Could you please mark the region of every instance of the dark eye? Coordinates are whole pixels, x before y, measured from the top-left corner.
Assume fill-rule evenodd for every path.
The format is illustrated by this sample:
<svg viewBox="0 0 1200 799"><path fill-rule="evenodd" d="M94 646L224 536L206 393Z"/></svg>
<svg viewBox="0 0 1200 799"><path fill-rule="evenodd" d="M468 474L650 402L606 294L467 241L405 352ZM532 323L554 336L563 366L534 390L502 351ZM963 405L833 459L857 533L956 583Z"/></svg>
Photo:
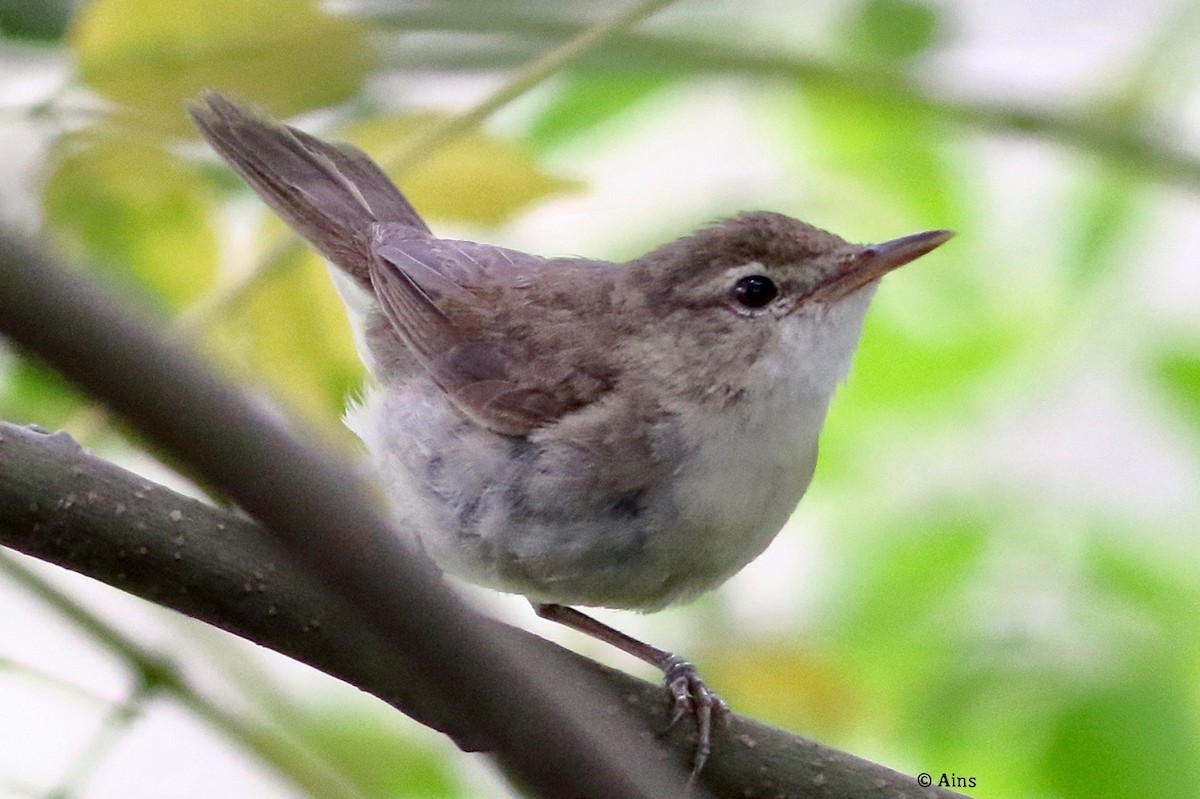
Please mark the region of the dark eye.
<svg viewBox="0 0 1200 799"><path fill-rule="evenodd" d="M764 307L777 297L779 293L777 286L770 278L760 275L750 275L741 278L736 282L732 290L733 297L738 303L747 308L756 309Z"/></svg>

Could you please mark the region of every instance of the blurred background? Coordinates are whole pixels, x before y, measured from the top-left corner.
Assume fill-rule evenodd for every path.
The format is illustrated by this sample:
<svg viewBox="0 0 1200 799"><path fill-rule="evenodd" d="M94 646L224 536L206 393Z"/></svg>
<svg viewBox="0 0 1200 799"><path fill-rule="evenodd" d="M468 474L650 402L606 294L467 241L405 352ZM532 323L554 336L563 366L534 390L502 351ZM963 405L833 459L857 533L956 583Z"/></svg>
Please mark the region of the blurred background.
<svg viewBox="0 0 1200 799"><path fill-rule="evenodd" d="M2 0L0 13L0 223L34 234L137 303L238 380L336 446L358 451L339 415L363 379L342 311L321 266L197 141L182 106L205 88L219 88L319 135L355 141L388 168L438 233L552 254L628 259L717 217L756 207L784 212L866 243L936 227L958 231L952 243L887 279L875 299L852 375L833 403L814 486L772 548L718 593L661 614L601 613L612 624L689 657L734 710L911 773L975 780L965 793L985 797L1200 797L1200 45L1200 5L1190 0L681 0L622 4L359 0L318 4L304 0ZM72 574L0 552L0 795L16 797L456 797L509 795L486 764L359 692L275 655ZM0 349L0 418L68 430L93 451L178 489L189 484L135 445L105 413L20 354ZM474 591L470 597L492 612L650 680L656 675L597 644L534 619L522 600ZM546 56L629 10L641 11L555 66ZM154 664L167 664L178 680L155 679Z"/></svg>

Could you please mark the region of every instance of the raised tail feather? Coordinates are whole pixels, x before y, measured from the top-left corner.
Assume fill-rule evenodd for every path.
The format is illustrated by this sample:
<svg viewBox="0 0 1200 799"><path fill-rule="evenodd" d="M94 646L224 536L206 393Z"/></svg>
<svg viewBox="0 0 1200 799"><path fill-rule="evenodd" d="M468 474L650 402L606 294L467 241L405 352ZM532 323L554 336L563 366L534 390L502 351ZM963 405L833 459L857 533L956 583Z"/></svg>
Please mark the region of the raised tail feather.
<svg viewBox="0 0 1200 799"><path fill-rule="evenodd" d="M206 92L200 103L188 107L192 118L209 144L289 225L313 244L323 255L367 290L371 287L368 264L372 227L377 223L399 223L429 234L428 227L384 172L361 151L345 143L326 143L293 128L263 119L216 92Z"/></svg>

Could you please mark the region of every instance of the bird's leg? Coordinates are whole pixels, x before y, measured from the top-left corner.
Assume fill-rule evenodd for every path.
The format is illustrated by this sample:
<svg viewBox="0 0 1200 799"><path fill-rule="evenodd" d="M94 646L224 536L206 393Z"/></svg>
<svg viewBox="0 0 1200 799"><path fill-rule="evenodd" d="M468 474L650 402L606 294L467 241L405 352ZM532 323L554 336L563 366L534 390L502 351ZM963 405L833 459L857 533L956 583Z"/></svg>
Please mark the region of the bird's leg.
<svg viewBox="0 0 1200 799"><path fill-rule="evenodd" d="M714 712L719 715L728 709L724 702L704 684L692 664L671 653L633 638L569 606L554 604L532 603L536 613L541 617L559 623L605 642L661 670L664 675L664 684L673 703L673 714L667 730L688 713L694 717L697 730L697 743L693 761L693 768L689 783L693 783L701 771L711 751L711 731Z"/></svg>

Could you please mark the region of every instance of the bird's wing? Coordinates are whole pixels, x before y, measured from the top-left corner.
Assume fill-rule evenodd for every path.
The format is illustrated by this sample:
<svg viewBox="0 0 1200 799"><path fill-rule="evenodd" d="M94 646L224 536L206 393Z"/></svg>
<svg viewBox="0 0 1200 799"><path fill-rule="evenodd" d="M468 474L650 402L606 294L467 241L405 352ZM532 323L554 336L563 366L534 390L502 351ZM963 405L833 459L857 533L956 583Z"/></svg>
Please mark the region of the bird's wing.
<svg viewBox="0 0 1200 799"><path fill-rule="evenodd" d="M524 435L598 399L613 386L618 370L609 347L571 347L573 341L583 342L584 335L568 309L547 300L536 284L542 279L555 280L554 270L571 266L496 246L418 236L400 226L377 227L373 242L370 274L374 292L389 320L434 379L465 414L490 429L505 435ZM495 314L497 305L507 308L505 314Z"/></svg>

